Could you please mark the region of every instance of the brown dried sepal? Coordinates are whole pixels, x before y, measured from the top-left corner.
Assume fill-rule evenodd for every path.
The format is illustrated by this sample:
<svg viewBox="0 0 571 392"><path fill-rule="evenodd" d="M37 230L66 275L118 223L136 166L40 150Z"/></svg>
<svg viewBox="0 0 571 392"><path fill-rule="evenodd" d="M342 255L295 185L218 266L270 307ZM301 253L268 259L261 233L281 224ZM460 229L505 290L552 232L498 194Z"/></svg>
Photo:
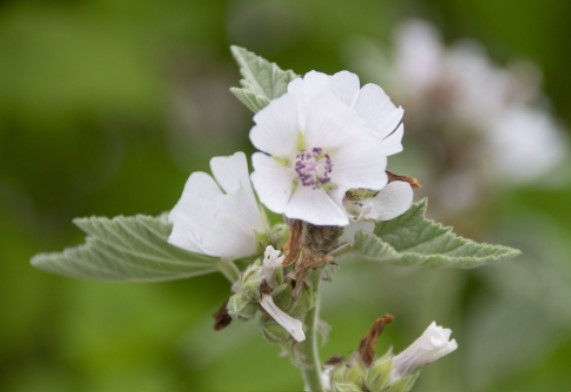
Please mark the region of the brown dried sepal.
<svg viewBox="0 0 571 392"><path fill-rule="evenodd" d="M376 356L376 352L377 338L381 334L383 330L385 325L389 323L393 320L393 316L389 314L386 314L376 319L372 326L370 328L366 336L361 340L358 351L360 358L365 366L368 367L374 362Z"/></svg>
<svg viewBox="0 0 571 392"><path fill-rule="evenodd" d="M290 235L287 242L284 246L283 251L286 256L282 265L286 266L295 263L299 256L301 249L301 243L303 226L303 222L299 220L289 220L288 223L290 227Z"/></svg>
<svg viewBox="0 0 571 392"><path fill-rule="evenodd" d="M338 240L344 230L338 226L318 226L299 220L287 220L290 227L290 236L287 242L284 246L283 250L286 255L283 265L287 266L295 263L295 279L296 285L293 295L297 297L303 285L303 281L308 272L313 269L322 267L334 259L328 254L337 248Z"/></svg>
<svg viewBox="0 0 571 392"><path fill-rule="evenodd" d="M213 314L214 322L214 330L218 331L223 329L229 325L230 325L232 321L232 317L229 315L227 307L228 301L227 301L223 303L223 305Z"/></svg>
<svg viewBox="0 0 571 392"><path fill-rule="evenodd" d="M398 175L387 170L386 172L388 177L388 182L399 181L401 181L406 182L410 184L412 188L421 188L422 186L418 180L416 178L408 176Z"/></svg>

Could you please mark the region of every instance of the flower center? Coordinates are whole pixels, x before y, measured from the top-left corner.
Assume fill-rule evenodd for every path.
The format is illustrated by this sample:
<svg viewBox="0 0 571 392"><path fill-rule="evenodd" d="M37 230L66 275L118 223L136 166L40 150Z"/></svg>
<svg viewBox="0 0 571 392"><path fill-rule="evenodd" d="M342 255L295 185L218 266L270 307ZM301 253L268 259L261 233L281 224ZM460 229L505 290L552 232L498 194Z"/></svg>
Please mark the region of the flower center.
<svg viewBox="0 0 571 392"><path fill-rule="evenodd" d="M327 154L323 154L322 148L316 147L308 151L304 149L297 154L295 164L295 169L302 185L316 189L323 187L329 184L331 180L330 175L333 167L330 156Z"/></svg>

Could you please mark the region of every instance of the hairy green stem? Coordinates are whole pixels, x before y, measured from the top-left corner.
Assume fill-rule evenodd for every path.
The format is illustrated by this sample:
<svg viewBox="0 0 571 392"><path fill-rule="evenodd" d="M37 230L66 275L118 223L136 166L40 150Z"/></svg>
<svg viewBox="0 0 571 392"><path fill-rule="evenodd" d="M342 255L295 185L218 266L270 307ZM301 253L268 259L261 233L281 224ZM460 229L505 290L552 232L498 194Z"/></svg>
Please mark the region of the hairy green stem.
<svg viewBox="0 0 571 392"><path fill-rule="evenodd" d="M240 272L239 270L232 260L222 259L218 263L218 267L220 271L232 284L236 282L240 279Z"/></svg>
<svg viewBox="0 0 571 392"><path fill-rule="evenodd" d="M300 368L301 373L305 383L306 391L313 392L325 392L321 380L321 376L322 368L319 356L318 343L319 306L320 302L319 293L319 288L322 270L318 269L310 272L310 277L313 288L313 292L315 299L315 305L307 314L305 319L306 333L306 340L300 343L295 344L294 351L296 365Z"/></svg>

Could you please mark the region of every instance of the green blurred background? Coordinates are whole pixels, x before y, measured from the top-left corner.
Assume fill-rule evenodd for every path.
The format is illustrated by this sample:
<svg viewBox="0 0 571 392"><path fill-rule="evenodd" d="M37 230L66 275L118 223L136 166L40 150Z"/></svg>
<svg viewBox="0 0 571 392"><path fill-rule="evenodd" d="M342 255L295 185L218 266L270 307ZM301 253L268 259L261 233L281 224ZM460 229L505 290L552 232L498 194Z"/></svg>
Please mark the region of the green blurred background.
<svg viewBox="0 0 571 392"><path fill-rule="evenodd" d="M498 64L519 56L536 62L544 72L544 89L552 104L552 112L570 128L571 120L571 52L569 47L571 3L558 0L529 1L453 0L400 1L172 0L157 1L143 0L3 0L0 7L0 391L249 391L302 391L301 379L275 346L267 345L252 325L237 322L222 332L214 333L210 316L230 293L227 283L220 275L153 285L115 284L71 280L30 268L28 259L39 251L55 251L80 242L83 237L70 221L75 216L161 213L174 205L191 170L207 170L210 156L252 150L247 138L252 116L227 90L240 79L227 47L231 44L242 45L300 74L313 68L330 73L348 67L347 46L357 36L388 44L392 28L405 18L418 15L438 25L447 41L469 36L482 42ZM454 330L461 349L425 370L415 392L571 391L571 252L569 248L571 184L549 188L526 186L504 192L484 208L450 220L469 236L522 247L527 255L515 261L474 271L410 271L357 263L341 267L324 294L324 319L334 327L323 356L351 353L375 316L390 311L397 318L380 340L380 351L393 344L399 352L433 320Z"/></svg>

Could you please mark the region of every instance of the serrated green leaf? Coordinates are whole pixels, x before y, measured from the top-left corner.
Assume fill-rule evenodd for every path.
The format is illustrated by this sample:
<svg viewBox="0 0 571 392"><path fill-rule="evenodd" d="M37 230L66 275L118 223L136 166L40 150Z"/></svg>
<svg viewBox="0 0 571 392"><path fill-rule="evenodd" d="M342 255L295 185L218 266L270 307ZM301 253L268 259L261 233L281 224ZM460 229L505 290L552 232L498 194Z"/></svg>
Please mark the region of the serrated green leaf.
<svg viewBox="0 0 571 392"><path fill-rule="evenodd" d="M235 97L243 104L253 112L255 113L262 109L269 104L270 100L263 96L256 94L249 90L242 88L232 87L230 90Z"/></svg>
<svg viewBox="0 0 571 392"><path fill-rule="evenodd" d="M94 217L74 219L74 223L88 235L84 244L67 249L59 253L41 253L32 258L31 264L40 269L68 276L103 280L148 282L187 278L218 271L219 260L208 256L191 253L171 245L166 241L172 228L164 216L156 217L138 215L130 217L119 216L114 218Z"/></svg>
<svg viewBox="0 0 571 392"><path fill-rule="evenodd" d="M269 103L273 99L277 98L284 94L287 90L287 84L297 76L292 70L283 70L276 64L268 61L252 52L237 46L232 46L231 51L240 68L240 72L243 78L240 80L241 88L235 87L231 89L232 93L243 103L254 112L258 111Z"/></svg>
<svg viewBox="0 0 571 392"><path fill-rule="evenodd" d="M406 213L395 219L377 224L374 234L358 233L355 238L352 254L366 260L399 265L420 265L434 267L445 267L470 268L496 261L507 259L519 255L519 251L509 247L479 243L459 236L453 233L451 229L425 217L428 201L424 199L411 207Z"/></svg>

